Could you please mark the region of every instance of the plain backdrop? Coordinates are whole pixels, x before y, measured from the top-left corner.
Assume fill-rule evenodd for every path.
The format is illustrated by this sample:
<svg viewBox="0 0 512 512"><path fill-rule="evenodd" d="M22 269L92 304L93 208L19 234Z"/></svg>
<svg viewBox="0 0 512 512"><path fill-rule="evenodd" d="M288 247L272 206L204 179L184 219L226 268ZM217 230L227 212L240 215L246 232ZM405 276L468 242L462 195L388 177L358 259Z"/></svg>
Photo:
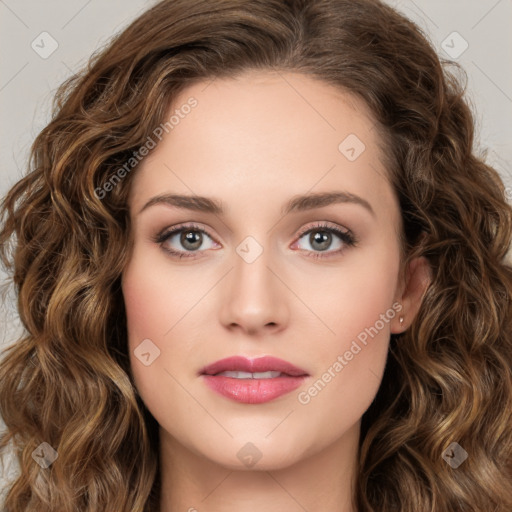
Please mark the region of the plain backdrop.
<svg viewBox="0 0 512 512"><path fill-rule="evenodd" d="M0 0L0 35L1 51L0 74L0 177L0 197L25 173L29 148L34 138L49 120L52 97L58 85L84 65L91 54L106 44L113 35L121 30L140 13L156 2L149 0ZM389 4L397 8L414 21L425 31L441 56L461 63L468 75L468 96L476 117L477 148L487 151L487 162L497 168L512 193L512 0L388 0ZM0 347L15 340L20 331L12 293L0 302ZM12 460L7 460L3 479L6 483L18 470ZM0 488L2 485L2 476L0 467Z"/></svg>

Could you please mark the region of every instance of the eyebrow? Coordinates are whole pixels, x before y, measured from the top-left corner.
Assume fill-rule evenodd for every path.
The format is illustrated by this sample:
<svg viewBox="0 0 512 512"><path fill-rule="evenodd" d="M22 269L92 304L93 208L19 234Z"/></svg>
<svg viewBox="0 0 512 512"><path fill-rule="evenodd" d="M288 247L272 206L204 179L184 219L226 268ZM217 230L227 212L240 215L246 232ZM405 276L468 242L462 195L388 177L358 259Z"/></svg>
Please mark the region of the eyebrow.
<svg viewBox="0 0 512 512"><path fill-rule="evenodd" d="M304 211L327 206L333 204L346 203L357 204L365 208L371 215L375 217L375 213L370 203L366 200L357 195L347 192L340 191L334 192L317 193L295 196L284 205L281 212L282 216L293 212ZM154 205L161 204L200 212L211 213L217 215L224 215L224 210L221 202L215 199L202 196L192 195L163 194L151 198L142 208L139 213Z"/></svg>

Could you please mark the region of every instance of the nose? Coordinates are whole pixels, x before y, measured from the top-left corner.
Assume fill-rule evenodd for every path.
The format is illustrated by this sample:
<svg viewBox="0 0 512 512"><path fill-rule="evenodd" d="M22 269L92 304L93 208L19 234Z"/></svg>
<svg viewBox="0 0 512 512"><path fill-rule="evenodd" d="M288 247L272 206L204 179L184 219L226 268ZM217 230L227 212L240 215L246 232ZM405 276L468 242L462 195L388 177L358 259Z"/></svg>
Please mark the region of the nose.
<svg viewBox="0 0 512 512"><path fill-rule="evenodd" d="M278 332L286 327L289 317L287 298L290 293L274 268L271 259L270 251L265 250L253 261L247 260L235 253L234 258L234 268L226 277L221 299L220 316L221 323L229 330L240 330L249 335L255 336Z"/></svg>

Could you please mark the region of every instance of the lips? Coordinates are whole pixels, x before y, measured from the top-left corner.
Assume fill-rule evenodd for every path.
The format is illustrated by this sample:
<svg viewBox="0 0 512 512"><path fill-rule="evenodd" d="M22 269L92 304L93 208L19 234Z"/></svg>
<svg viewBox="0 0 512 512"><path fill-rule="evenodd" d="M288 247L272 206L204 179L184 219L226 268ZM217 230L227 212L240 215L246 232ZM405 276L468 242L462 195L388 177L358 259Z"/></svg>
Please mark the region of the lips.
<svg viewBox="0 0 512 512"><path fill-rule="evenodd" d="M299 368L284 360L267 356L255 359L248 359L244 357L234 356L216 362L202 369L200 375L207 386L215 392L229 399L240 403L251 404L261 404L275 399L292 391L302 385L309 375L305 370Z"/></svg>
<svg viewBox="0 0 512 512"><path fill-rule="evenodd" d="M216 375L222 372L241 372L252 373L279 372L285 376L307 376L308 374L305 370L301 369L286 361L275 357L266 356L255 359L250 359L239 356L232 356L234 357L225 358L207 366L200 371L200 374L209 375Z"/></svg>

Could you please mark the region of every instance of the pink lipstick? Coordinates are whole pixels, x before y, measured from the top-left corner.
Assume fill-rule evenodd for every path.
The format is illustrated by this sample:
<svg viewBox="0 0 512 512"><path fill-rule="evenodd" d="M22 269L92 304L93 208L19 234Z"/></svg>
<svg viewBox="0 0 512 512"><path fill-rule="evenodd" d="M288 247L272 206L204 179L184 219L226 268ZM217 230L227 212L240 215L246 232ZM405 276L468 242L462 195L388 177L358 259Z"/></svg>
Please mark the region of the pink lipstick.
<svg viewBox="0 0 512 512"><path fill-rule="evenodd" d="M266 356L255 359L249 359L238 355L220 360L204 368L199 372L208 387L218 393L237 402L251 404L258 404L267 402L292 391L299 387L310 374L286 361L274 357Z"/></svg>

